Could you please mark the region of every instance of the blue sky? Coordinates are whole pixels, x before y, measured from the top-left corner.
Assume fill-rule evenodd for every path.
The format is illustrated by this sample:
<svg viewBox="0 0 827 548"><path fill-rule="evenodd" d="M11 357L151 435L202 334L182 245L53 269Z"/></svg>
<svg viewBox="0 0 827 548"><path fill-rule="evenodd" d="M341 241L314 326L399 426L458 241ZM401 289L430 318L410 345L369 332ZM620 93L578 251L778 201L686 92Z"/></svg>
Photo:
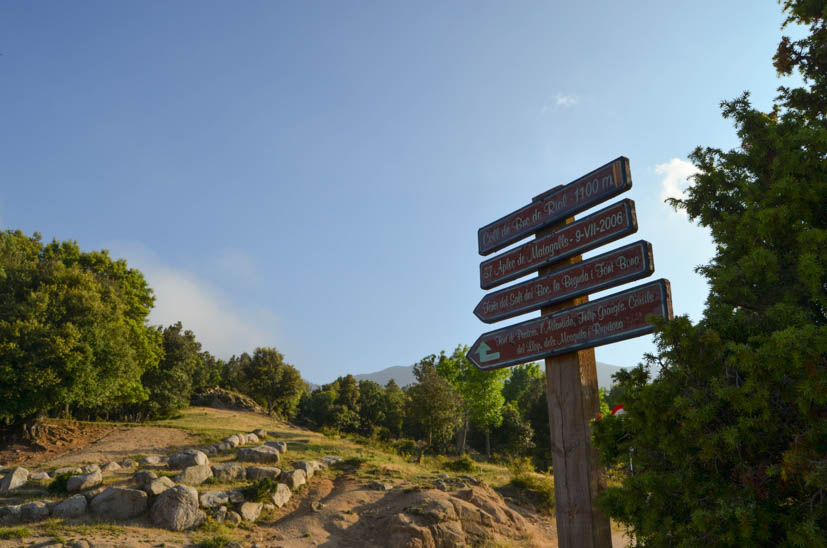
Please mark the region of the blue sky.
<svg viewBox="0 0 827 548"><path fill-rule="evenodd" d="M483 293L478 284L477 229L528 202L531 197L623 155L630 157L634 189L623 195L636 201L640 232L612 246L643 238L653 243L657 276L671 279L675 312L699 319L707 289L693 267L708 261L714 251L707 232L663 204L664 195L681 191L691 170L685 156L697 145L730 148L738 144L731 124L720 117L719 103L750 89L755 105L768 109L779 82L771 65L783 17L773 1L615 2L107 2L0 2L0 227L76 241L86 250L105 248L143 271L158 296L151 320L165 325L180 320L214 353L222 357L274 345L313 383L415 362L425 355L471 343L488 327L471 313ZM652 347L651 336L596 349L598 361L632 366Z"/></svg>

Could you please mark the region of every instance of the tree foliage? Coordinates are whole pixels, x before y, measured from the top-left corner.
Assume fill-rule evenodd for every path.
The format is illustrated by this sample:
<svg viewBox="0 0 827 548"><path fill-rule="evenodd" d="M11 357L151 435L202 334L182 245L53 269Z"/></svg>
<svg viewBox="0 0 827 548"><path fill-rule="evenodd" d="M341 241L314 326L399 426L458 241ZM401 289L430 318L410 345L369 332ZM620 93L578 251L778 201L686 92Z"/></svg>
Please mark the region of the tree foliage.
<svg viewBox="0 0 827 548"><path fill-rule="evenodd" d="M698 269L709 281L710 291L702 320L694 326L685 316L657 324L657 353L635 370L618 374L627 414L603 419L595 425L595 443L608 465L627 464L631 451L635 474L626 475L621 486L609 489L602 501L612 517L630 526L638 541L647 546L824 546L827 535L827 258L827 46L827 3L823 0L789 0L783 3L791 22L809 25L810 35L795 42L783 38L774 60L781 75L800 70L805 85L794 89L782 88L773 110L767 114L752 107L748 94L722 104L723 115L733 121L742 144L740 149L697 148L690 157L700 171L685 199L672 202L710 230L717 249L711 263Z"/></svg>
<svg viewBox="0 0 827 548"><path fill-rule="evenodd" d="M408 414L411 425L427 442L429 446L439 449L443 448L454 434L462 419L462 399L450 382L440 375L437 369L437 358L434 354L422 359L418 364L414 365L414 373L418 382L408 389Z"/></svg>
<svg viewBox="0 0 827 548"><path fill-rule="evenodd" d="M158 366L147 371L142 378L143 384L150 393L148 401L143 405L149 417L167 417L188 406L192 392L192 382L193 374L203 363L200 344L191 330L184 330L180 321L162 330L162 340L164 355Z"/></svg>
<svg viewBox="0 0 827 548"><path fill-rule="evenodd" d="M244 372L246 393L263 405L269 414L276 414L285 419L289 419L295 416L301 395L304 390L304 383L297 369L284 361L283 355L274 348L266 347L258 347L254 352Z"/></svg>

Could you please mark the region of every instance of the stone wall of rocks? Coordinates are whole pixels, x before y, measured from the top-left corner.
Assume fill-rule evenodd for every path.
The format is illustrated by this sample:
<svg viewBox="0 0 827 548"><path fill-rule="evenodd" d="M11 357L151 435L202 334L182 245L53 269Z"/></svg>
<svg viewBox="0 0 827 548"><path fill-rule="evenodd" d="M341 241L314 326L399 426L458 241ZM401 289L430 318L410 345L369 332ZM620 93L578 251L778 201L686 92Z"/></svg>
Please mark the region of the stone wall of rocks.
<svg viewBox="0 0 827 548"><path fill-rule="evenodd" d="M51 475L46 472L31 473L21 466L7 471L0 482L0 500L13 503L0 506L0 524L35 522L50 517L79 518L87 514L114 521L130 520L147 514L152 524L158 527L178 531L196 527L210 514L217 520L237 523L256 520L264 509L280 508L288 502L294 490L307 482L318 471L342 459L338 456L326 456L319 460L295 462L292 470L284 470L278 466L287 450L286 441L262 441L273 433L259 429L249 433L234 434L215 444L199 448L191 448L169 456L146 456L138 463L128 459L119 463L111 462L103 466L68 467L55 470ZM212 477L225 481L272 479L278 482L267 503L245 500L243 493L237 490L200 490L196 488ZM62 500L43 500L14 504L15 495L30 498L26 487L32 482L44 482L62 474L71 474L66 483L70 496ZM135 468L130 487L102 486L104 474ZM210 464L209 456L235 451L235 462ZM156 473L161 469L179 470L173 478Z"/></svg>

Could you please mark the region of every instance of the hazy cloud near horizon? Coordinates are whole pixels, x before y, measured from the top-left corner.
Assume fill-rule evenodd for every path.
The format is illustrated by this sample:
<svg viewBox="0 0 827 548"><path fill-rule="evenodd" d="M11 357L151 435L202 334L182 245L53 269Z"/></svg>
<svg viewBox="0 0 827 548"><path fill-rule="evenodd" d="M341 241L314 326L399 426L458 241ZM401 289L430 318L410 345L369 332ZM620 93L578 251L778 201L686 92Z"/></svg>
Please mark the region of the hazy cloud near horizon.
<svg viewBox="0 0 827 548"><path fill-rule="evenodd" d="M685 192L693 183L691 177L701 171L695 165L685 160L673 157L670 161L656 165L655 168L655 173L663 176L661 183L661 199L665 200L669 198L683 199L687 198ZM683 216L687 215L684 210L680 209L676 211Z"/></svg>

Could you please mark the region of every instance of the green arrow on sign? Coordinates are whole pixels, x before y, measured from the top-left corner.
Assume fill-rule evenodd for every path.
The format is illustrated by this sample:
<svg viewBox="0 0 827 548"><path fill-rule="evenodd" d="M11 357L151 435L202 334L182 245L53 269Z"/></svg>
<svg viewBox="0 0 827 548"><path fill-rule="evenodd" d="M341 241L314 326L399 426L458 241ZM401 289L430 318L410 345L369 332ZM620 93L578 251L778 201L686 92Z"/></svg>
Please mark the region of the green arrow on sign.
<svg viewBox="0 0 827 548"><path fill-rule="evenodd" d="M481 364L489 361L498 359L500 356L500 352L490 353L488 352L492 349L485 342L481 342L477 351Z"/></svg>

